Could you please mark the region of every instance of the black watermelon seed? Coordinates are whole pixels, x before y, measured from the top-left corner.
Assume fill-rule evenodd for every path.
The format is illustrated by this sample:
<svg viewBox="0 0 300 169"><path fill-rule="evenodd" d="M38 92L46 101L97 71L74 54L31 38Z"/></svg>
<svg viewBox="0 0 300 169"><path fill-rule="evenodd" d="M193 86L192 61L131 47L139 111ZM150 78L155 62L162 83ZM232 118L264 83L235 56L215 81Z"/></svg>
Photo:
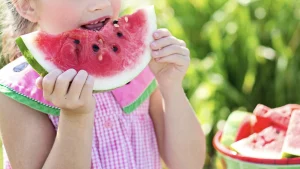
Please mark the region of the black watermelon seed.
<svg viewBox="0 0 300 169"><path fill-rule="evenodd" d="M129 82L125 85L128 85L132 82Z"/></svg>
<svg viewBox="0 0 300 169"><path fill-rule="evenodd" d="M99 47L98 45L94 44L92 47L94 52L98 52L100 48Z"/></svg>
<svg viewBox="0 0 300 169"><path fill-rule="evenodd" d="M75 45L76 44L80 44L80 41L78 40L74 40Z"/></svg>
<svg viewBox="0 0 300 169"><path fill-rule="evenodd" d="M114 20L113 23L114 24L118 24L118 20Z"/></svg>
<svg viewBox="0 0 300 169"><path fill-rule="evenodd" d="M118 48L115 46L113 46L113 51L116 52L118 51Z"/></svg>
<svg viewBox="0 0 300 169"><path fill-rule="evenodd" d="M124 35L120 32L118 32L117 35L118 37L122 37Z"/></svg>

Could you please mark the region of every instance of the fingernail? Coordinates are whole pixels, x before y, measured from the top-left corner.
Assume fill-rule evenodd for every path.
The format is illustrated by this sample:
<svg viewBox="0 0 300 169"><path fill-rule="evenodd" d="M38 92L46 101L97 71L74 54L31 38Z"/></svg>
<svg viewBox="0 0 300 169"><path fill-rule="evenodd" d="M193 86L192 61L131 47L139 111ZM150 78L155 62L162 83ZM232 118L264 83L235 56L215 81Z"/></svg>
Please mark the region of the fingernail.
<svg viewBox="0 0 300 169"><path fill-rule="evenodd" d="M73 69L69 69L69 71L71 71L73 73L77 73L77 71L76 70L72 68Z"/></svg>
<svg viewBox="0 0 300 169"><path fill-rule="evenodd" d="M153 52L153 55L156 56L158 55L158 52Z"/></svg>
<svg viewBox="0 0 300 169"><path fill-rule="evenodd" d="M154 41L151 45L154 49L157 45Z"/></svg>
<svg viewBox="0 0 300 169"><path fill-rule="evenodd" d="M154 37L158 38L159 36L159 34L158 33L154 33Z"/></svg>
<svg viewBox="0 0 300 169"><path fill-rule="evenodd" d="M81 70L77 73L84 73L84 74L88 72L84 70Z"/></svg>

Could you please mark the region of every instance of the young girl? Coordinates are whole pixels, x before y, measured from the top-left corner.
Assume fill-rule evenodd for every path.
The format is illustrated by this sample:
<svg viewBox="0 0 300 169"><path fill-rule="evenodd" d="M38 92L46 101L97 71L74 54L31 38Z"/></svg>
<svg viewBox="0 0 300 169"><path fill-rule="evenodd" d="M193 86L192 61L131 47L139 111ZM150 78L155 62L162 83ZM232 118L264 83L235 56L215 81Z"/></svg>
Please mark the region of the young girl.
<svg viewBox="0 0 300 169"><path fill-rule="evenodd" d="M121 0L0 0L6 3L7 8L3 9L5 16L3 35L3 56L12 62L0 70L0 126L1 136L4 146L4 161L5 169L85 169L89 168L98 169L157 169L162 167L160 161L161 157L169 168L176 169L199 169L203 167L205 156L205 137L181 85L190 61L189 52L184 42L172 36L167 29L159 29L153 34L154 40L151 46L153 59L145 70L131 83L116 90L92 94L93 78L83 70L77 72L72 69L62 72L56 69L50 72L43 78L39 77L20 55L14 43L15 38L23 34L38 30L42 30L51 33L59 33L80 27L91 27L88 23L102 17L107 16L114 20L119 14ZM128 104L132 106L130 112L125 113L125 108ZM59 116L53 114L59 109Z"/></svg>

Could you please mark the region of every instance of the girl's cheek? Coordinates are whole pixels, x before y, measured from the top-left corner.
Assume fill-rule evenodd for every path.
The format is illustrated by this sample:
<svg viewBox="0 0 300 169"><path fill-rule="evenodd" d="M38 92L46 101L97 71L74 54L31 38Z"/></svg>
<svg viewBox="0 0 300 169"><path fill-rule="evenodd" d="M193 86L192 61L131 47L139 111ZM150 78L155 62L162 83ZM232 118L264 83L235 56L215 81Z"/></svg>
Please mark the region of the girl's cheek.
<svg viewBox="0 0 300 169"><path fill-rule="evenodd" d="M68 1L58 0L50 0L52 1L44 0L39 0L38 6L39 24L39 25L41 29L50 33L54 33L54 34L62 32L78 27L78 23L82 13L82 4L80 4Z"/></svg>

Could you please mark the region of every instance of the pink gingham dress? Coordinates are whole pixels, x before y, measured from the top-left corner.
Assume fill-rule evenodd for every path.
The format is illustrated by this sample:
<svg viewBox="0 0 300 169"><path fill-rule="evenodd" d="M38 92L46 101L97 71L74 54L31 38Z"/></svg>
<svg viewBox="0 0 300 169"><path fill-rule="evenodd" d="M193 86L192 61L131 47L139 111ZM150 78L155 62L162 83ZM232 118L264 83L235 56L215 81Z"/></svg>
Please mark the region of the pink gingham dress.
<svg viewBox="0 0 300 169"><path fill-rule="evenodd" d="M143 89L137 89L137 85L142 84L148 81L146 77L141 80L132 81L132 87L129 85L123 88L108 92L94 94L96 101L96 107L93 134L91 169L161 169L160 156L159 157L157 142L152 121L149 115L149 97L144 98L138 105L134 101L142 95L142 92L134 93L131 88L133 87L137 91L143 91ZM24 63L24 59L19 59L8 66L11 68L6 68L5 73L0 73L0 83L2 87L8 87L14 91L16 91L32 98L40 103L51 104L44 101L39 92L34 86L25 86L23 82L26 81L26 85L32 81L33 83L37 76L34 71L30 70L26 73L22 73L22 78L17 75L12 76L15 78L24 79L24 81L21 80L16 84L15 79L9 80L4 80L8 70ZM56 130L58 129L59 116L52 114L48 115ZM11 169L11 167L4 148L3 148L4 169ZM46 112L45 108L37 108L31 105L35 103L25 103L23 103L45 112ZM30 69L30 66L26 65L25 69ZM125 96L132 97L127 100ZM148 69L140 77L144 76ZM129 107L133 105L136 107ZM30 88L27 90L23 89Z"/></svg>

